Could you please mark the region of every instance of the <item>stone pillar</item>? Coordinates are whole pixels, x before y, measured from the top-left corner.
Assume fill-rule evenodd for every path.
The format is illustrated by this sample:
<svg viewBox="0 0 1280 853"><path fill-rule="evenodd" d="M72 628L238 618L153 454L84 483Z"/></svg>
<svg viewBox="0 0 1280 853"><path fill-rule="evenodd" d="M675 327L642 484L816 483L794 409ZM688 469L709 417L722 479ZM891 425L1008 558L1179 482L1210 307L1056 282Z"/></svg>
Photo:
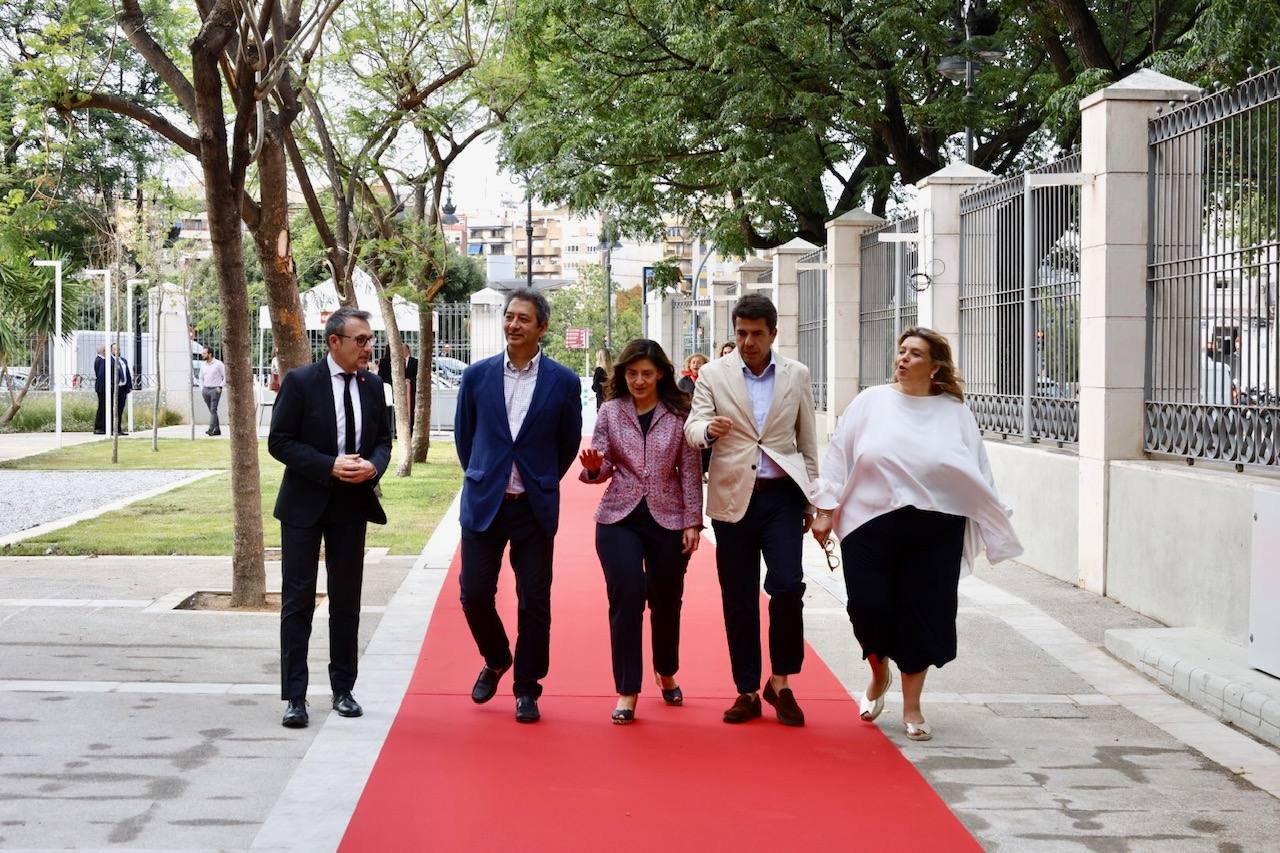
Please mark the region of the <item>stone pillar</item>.
<svg viewBox="0 0 1280 853"><path fill-rule="evenodd" d="M863 233L884 223L882 218L865 210L853 209L826 223L827 239L827 286L826 291L827 343L827 412L825 424L818 425L829 436L835 432L838 419L857 393L858 386L860 347L861 243Z"/></svg>
<svg viewBox="0 0 1280 853"><path fill-rule="evenodd" d="M490 288L485 288L470 295L471 313L470 333L471 361L475 362L502 352L506 345L502 328L503 308L506 296L501 292Z"/></svg>
<svg viewBox="0 0 1280 853"><path fill-rule="evenodd" d="M1140 458L1143 446L1148 220L1148 121L1159 107L1185 96L1198 97L1198 88L1153 71L1142 70L1084 99L1080 104L1082 119L1082 172L1093 179L1082 186L1081 273L1079 503L1079 585L1098 594L1106 594L1110 460Z"/></svg>
<svg viewBox="0 0 1280 853"><path fill-rule="evenodd" d="M953 163L916 183L920 191L916 200L921 241L919 247L919 270L931 276L933 280L926 289L917 294L918 323L941 333L951 342L954 354L958 357L960 342L959 294L960 278L960 225L959 204L961 193L996 176L984 170L964 163Z"/></svg>
<svg viewBox="0 0 1280 853"><path fill-rule="evenodd" d="M190 333L187 326L185 296L181 287L173 283L163 283L148 290L148 328L159 333L159 358L157 369L160 385L161 405L181 415L184 423L190 423L194 417L193 403L200 394L192 392L194 375ZM156 345L153 337L152 346Z"/></svg>
<svg viewBox="0 0 1280 853"><path fill-rule="evenodd" d="M710 321L711 325L712 347L711 355L713 359L719 356L720 349L726 341L734 341L734 336L730 318L733 305L737 298L735 291L737 284L736 280L713 280L710 285L711 303Z"/></svg>
<svg viewBox="0 0 1280 853"><path fill-rule="evenodd" d="M816 250L817 246L802 239L796 238L776 248L772 259L774 299L778 312L778 335L775 345L776 352L788 358L798 359L799 290L797 264L799 258Z"/></svg>
<svg viewBox="0 0 1280 853"><path fill-rule="evenodd" d="M650 291L645 306L649 339L658 342L669 358L677 358L676 335L673 320L673 306L674 298L671 293ZM676 364L677 369L682 369L682 365ZM619 354L614 352L615 357Z"/></svg>

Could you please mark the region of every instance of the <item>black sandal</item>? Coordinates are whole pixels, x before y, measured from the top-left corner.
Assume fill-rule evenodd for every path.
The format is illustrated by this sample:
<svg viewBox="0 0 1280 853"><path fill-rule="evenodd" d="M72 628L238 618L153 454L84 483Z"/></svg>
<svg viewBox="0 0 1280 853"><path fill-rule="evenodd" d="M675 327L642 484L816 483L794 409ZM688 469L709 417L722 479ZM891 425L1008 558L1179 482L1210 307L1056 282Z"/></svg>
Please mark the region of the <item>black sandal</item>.
<svg viewBox="0 0 1280 853"><path fill-rule="evenodd" d="M620 709L616 708L612 711L611 718L612 722L616 725L625 725L634 722L634 709Z"/></svg>
<svg viewBox="0 0 1280 853"><path fill-rule="evenodd" d="M681 689L678 685L670 689L666 689L662 687L661 676L655 672L655 681L660 690L664 702L670 706L679 706L683 704L683 694Z"/></svg>

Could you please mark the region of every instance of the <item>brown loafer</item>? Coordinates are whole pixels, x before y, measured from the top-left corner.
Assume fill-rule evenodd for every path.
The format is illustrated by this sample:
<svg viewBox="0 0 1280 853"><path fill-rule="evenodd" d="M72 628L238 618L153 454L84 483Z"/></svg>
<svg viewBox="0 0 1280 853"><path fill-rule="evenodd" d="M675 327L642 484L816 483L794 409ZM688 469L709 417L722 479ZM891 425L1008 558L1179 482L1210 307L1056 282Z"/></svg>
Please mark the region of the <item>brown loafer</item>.
<svg viewBox="0 0 1280 853"><path fill-rule="evenodd" d="M731 707L724 712L723 719L725 723L742 723L760 717L762 713L762 707L759 695L740 694Z"/></svg>
<svg viewBox="0 0 1280 853"><path fill-rule="evenodd" d="M762 697L775 708L778 721L784 725L797 727L804 726L805 720L803 712L798 705L790 688L785 688L775 692L770 681L766 681Z"/></svg>

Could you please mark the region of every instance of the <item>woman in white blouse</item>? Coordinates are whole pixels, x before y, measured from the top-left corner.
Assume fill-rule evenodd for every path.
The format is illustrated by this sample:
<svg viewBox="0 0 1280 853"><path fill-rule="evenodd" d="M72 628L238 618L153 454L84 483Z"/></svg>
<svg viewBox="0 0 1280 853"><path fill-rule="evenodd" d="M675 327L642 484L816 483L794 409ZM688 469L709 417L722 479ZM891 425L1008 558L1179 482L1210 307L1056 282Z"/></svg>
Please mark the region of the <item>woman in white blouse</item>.
<svg viewBox="0 0 1280 853"><path fill-rule="evenodd" d="M893 383L863 390L847 408L826 453L811 499L818 510L811 532L824 546L833 530L840 539L851 623L871 671L869 685L860 698L861 719L872 721L880 714L893 677L887 661L893 659L902 675L903 719L908 738L927 741L933 734L921 711L920 699L929 666L942 666L956 657L956 620L959 578L969 571L981 546L992 563L1019 555L1022 549L997 494L976 420L963 402L963 392L946 338L928 328L910 327L899 336Z"/></svg>

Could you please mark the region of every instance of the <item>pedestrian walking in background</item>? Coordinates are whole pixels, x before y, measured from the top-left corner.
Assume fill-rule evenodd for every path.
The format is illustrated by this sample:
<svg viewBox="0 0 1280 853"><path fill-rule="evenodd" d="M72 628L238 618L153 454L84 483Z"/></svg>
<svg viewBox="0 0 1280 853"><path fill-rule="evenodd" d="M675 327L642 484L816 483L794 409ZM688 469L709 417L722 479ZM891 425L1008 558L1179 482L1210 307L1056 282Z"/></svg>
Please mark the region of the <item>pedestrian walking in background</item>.
<svg viewBox="0 0 1280 853"><path fill-rule="evenodd" d="M202 397L210 413L209 425L205 435L216 436L221 434L218 410L221 396L226 382L225 365L213 355L212 349L206 346L203 350L203 362L200 367L199 380Z"/></svg>
<svg viewBox="0 0 1280 853"><path fill-rule="evenodd" d="M411 436L415 421L416 407L416 386L419 363L417 357L410 354L407 346L404 350L406 358L405 364L406 404L408 408L409 430ZM378 361L377 374L383 382L386 389L391 389L392 383L391 353L389 348ZM392 437L396 437L395 409L393 402L389 407L389 419L391 423Z"/></svg>
<svg viewBox="0 0 1280 853"><path fill-rule="evenodd" d="M735 350L736 346L735 341L725 341L720 348L718 356L722 358Z"/></svg>
<svg viewBox="0 0 1280 853"><path fill-rule="evenodd" d="M580 453L583 483L609 483L596 512L596 548L605 576L608 597L613 674L618 701L610 716L615 724L632 723L643 677L643 621L646 601L650 612L652 660L657 685L667 705L681 705L684 697L674 677L679 670L679 638L684 579L689 559L699 544L702 525L701 469L697 450L684 440L683 428L689 409L689 397L676 386L673 367L659 344L651 340L635 340L623 350L613 370L607 402L600 408L590 447Z"/></svg>
<svg viewBox="0 0 1280 853"><path fill-rule="evenodd" d="M593 372L591 389L596 394L597 412L603 405L606 398L605 390L613 369L613 362L610 352L607 348L600 348L596 355L596 365Z"/></svg>
<svg viewBox="0 0 1280 853"><path fill-rule="evenodd" d="M826 548L833 529L840 540L850 621L870 670L870 682L859 701L862 720L873 721L881 712L893 677L888 662L893 659L902 675L903 719L908 738L928 741L933 731L921 712L921 695L929 666L940 667L957 657L956 622L959 578L970 571L981 546L992 563L1018 555L1022 548L997 493L976 419L963 402L963 391L946 338L929 328L909 327L899 336L893 383L863 390L846 410L829 445L811 495L818 510L812 534Z"/></svg>
<svg viewBox="0 0 1280 853"><path fill-rule="evenodd" d="M804 716L789 685L789 676L800 672L804 653L802 548L811 517L806 491L817 472L815 419L809 369L802 363L775 354L771 348L777 334L777 313L772 301L760 294L746 294L737 301L732 312L737 344L733 353L702 366L685 428L686 439L697 447L715 446L708 477L707 510L717 537L716 559L733 677L739 696L723 716L726 723L744 723L761 715L760 566L762 555L766 568L764 590L769 596L769 647L771 671L762 694L784 725L803 726Z"/></svg>

